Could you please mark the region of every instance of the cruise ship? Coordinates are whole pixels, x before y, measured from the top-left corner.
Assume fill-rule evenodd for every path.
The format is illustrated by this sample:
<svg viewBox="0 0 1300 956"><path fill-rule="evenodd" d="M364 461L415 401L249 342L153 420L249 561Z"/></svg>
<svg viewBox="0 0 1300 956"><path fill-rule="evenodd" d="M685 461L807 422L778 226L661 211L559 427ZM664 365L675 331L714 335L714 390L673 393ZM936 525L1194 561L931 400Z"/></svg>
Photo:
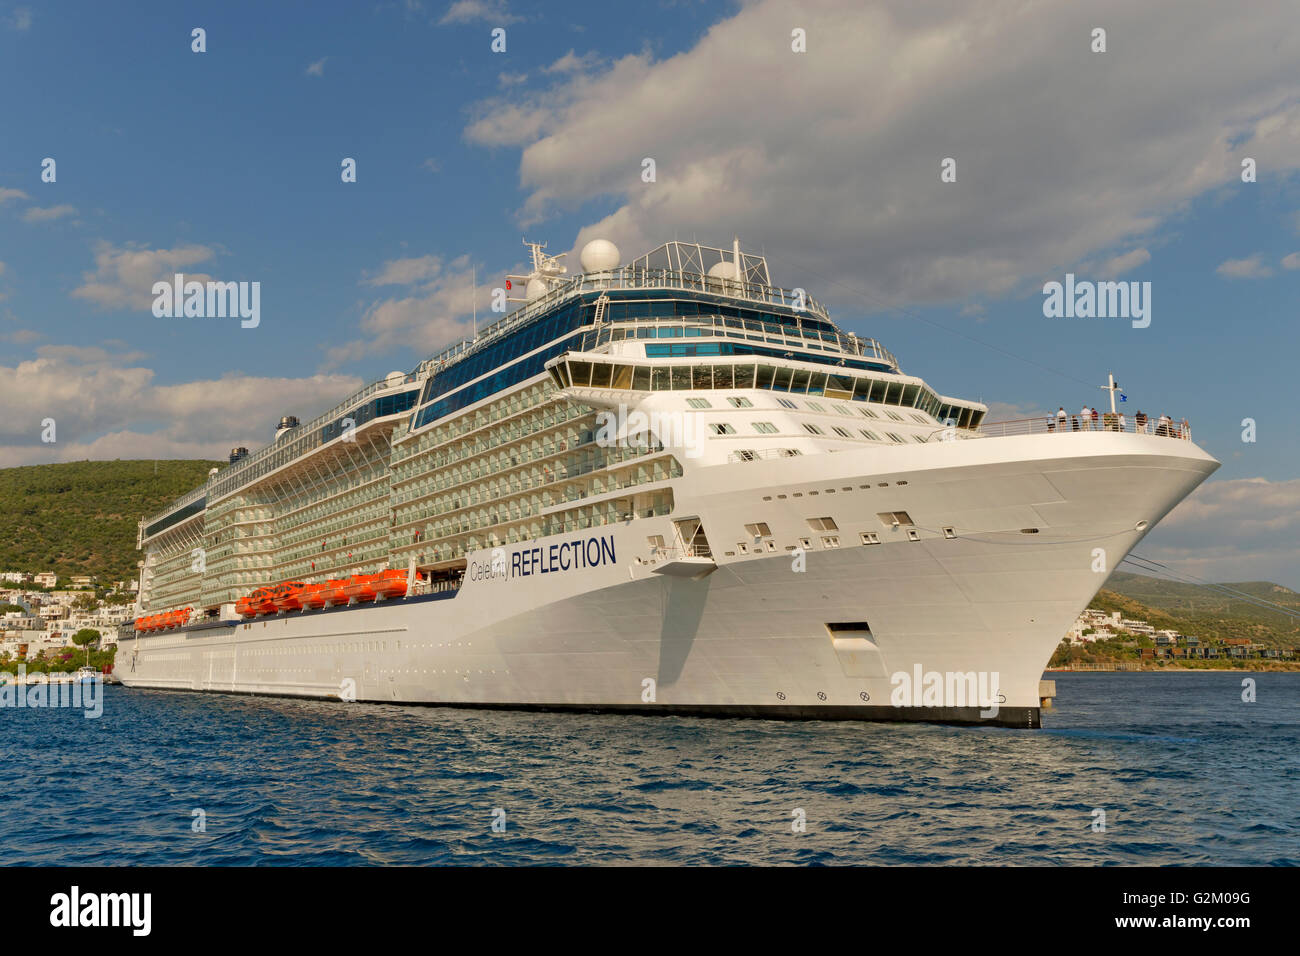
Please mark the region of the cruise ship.
<svg viewBox="0 0 1300 956"><path fill-rule="evenodd" d="M206 483L140 523L139 617L122 634L114 672L130 687L468 707L818 719L908 720L1037 728L1042 671L1062 637L1127 552L1219 465L1193 442L1186 423L1136 421L1117 415L988 423L983 403L940 394L875 340L842 331L805 289L773 286L764 255L673 240L626 264L610 241L584 245L576 272L531 242L532 271L508 282L511 311L470 339L362 389L310 422L283 416L271 442L253 453L239 447Z"/></svg>

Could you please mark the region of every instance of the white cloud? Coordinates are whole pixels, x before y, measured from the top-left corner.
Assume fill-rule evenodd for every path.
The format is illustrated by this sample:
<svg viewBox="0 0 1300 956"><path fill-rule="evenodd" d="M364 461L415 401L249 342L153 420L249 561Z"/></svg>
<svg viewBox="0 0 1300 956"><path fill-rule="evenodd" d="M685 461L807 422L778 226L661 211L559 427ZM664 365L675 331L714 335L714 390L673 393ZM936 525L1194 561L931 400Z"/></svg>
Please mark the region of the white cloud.
<svg viewBox="0 0 1300 956"><path fill-rule="evenodd" d="M1111 258L1102 264L1100 272L1103 277L1110 278L1123 274L1149 262L1151 258L1150 253L1143 247Z"/></svg>
<svg viewBox="0 0 1300 956"><path fill-rule="evenodd" d="M799 284L809 268L885 303L949 301L1031 287L1042 274L1056 275L1102 249L1134 244L1197 197L1238 181L1239 159L1247 154L1284 176L1300 168L1300 38L1286 3L1265 4L1246 17L1213 0L1025 4L1012 0L981 3L827 0L801 10L798 25L808 30L808 53L791 53L789 5L775 0L757 0L710 28L691 49L659 61L647 52L626 56L600 69L566 73L549 89L514 93L478 104L464 134L473 144L519 146L524 224L587 205L594 197L614 197L616 210L580 232L575 248L594 236L607 236L633 256L677 234L724 242L736 231L749 246L766 247L780 283ZM1113 47L1104 55L1088 51L1091 30L1099 21L1108 25ZM940 183L940 161L957 159L957 183ZM644 157L657 161L657 183L640 181ZM1169 30L1174 21L1197 24L1196 30Z"/></svg>
<svg viewBox="0 0 1300 956"><path fill-rule="evenodd" d="M1260 254L1256 254L1245 258L1226 260L1217 267L1216 272L1222 277L1232 279L1257 279L1269 277L1272 273L1271 269L1263 265Z"/></svg>
<svg viewBox="0 0 1300 956"><path fill-rule="evenodd" d="M448 9L439 22L440 25L469 23L481 20L497 25L503 25L519 21L521 19L509 13L504 2L500 0L456 0Z"/></svg>
<svg viewBox="0 0 1300 956"><path fill-rule="evenodd" d="M482 282L474 289L475 274L467 257L462 256L448 262L435 255L388 260L377 274L363 279L363 284L371 286L406 286L406 293L370 302L360 319L361 337L328 350L323 365L324 369L334 369L346 361L399 348L427 356L473 333L474 291L477 295L478 328L483 328L504 316L491 311L491 289ZM482 279L489 273L478 269L477 278Z"/></svg>
<svg viewBox="0 0 1300 956"><path fill-rule="evenodd" d="M77 210L73 205L62 204L51 207L34 207L27 209L23 215L23 220L30 223L51 221L75 214Z"/></svg>
<svg viewBox="0 0 1300 956"><path fill-rule="evenodd" d="M13 14L9 21L10 28L17 31L26 31L30 28L33 18L31 10L25 7L20 7L15 9Z"/></svg>
<svg viewBox="0 0 1300 956"><path fill-rule="evenodd" d="M1286 256L1281 260L1281 264L1284 269L1291 270L1300 269L1300 251Z"/></svg>
<svg viewBox="0 0 1300 956"><path fill-rule="evenodd" d="M542 68L542 72L550 74L559 73L563 74L589 71L601 62L601 57L593 51L579 56L575 54L574 50L570 49L566 54L547 66Z"/></svg>
<svg viewBox="0 0 1300 956"><path fill-rule="evenodd" d="M1222 582L1269 580L1300 590L1300 479L1273 481L1261 477L1206 482L1167 516L1136 552L1206 580Z"/></svg>
<svg viewBox="0 0 1300 956"><path fill-rule="evenodd" d="M514 73L503 72L498 74L498 85L503 88L507 88L521 84L527 81L528 75L526 72Z"/></svg>
<svg viewBox="0 0 1300 956"><path fill-rule="evenodd" d="M29 199L28 194L21 190L9 188L0 187L0 204L12 199Z"/></svg>
<svg viewBox="0 0 1300 956"><path fill-rule="evenodd" d="M151 289L156 281L170 281L175 272L183 272L188 280L206 282L212 279L208 274L187 272L188 267L211 259L215 253L208 247L196 244L167 249L147 249L130 244L120 247L101 240L95 247L95 271L83 273L83 284L71 293L73 297L85 299L104 309L122 308L151 309L154 298Z"/></svg>
<svg viewBox="0 0 1300 956"><path fill-rule="evenodd" d="M296 414L306 422L363 384L355 376L317 375L304 378L264 378L235 374L219 378L169 385L156 385L153 370L140 364L142 353L118 352L98 347L46 346L37 349L37 358L0 370L0 403L7 411L0 419L0 466L91 458L144 457L172 458L223 457L231 446L245 445L253 449L270 441L280 414ZM42 419L55 419L57 442L41 443Z"/></svg>
<svg viewBox="0 0 1300 956"><path fill-rule="evenodd" d="M304 74L310 76L323 77L324 69L328 57L322 57L321 59L312 63L305 69Z"/></svg>

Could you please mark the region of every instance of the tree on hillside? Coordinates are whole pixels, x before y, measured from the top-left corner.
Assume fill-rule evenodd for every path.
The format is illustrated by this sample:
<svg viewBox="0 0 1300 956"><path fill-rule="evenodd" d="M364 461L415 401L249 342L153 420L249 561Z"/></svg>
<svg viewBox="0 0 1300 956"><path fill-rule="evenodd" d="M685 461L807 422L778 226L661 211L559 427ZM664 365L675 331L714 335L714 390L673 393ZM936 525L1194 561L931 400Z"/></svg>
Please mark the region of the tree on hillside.
<svg viewBox="0 0 1300 956"><path fill-rule="evenodd" d="M93 593L78 595L74 600L72 605L74 609L85 612L93 611L97 605L97 601Z"/></svg>
<svg viewBox="0 0 1300 956"><path fill-rule="evenodd" d="M73 643L80 647L84 647L88 645L97 645L101 637L100 631L90 628L84 628L77 631L72 637Z"/></svg>

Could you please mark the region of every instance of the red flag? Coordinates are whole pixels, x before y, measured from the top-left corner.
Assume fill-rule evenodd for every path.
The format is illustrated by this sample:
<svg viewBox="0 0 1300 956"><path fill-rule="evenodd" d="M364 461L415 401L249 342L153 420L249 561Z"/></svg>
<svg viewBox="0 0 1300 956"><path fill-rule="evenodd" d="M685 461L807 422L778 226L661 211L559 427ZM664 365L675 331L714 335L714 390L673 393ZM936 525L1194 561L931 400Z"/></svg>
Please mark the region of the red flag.
<svg viewBox="0 0 1300 956"><path fill-rule="evenodd" d="M506 281L506 289L511 291L512 287L512 286L511 282L508 278Z"/></svg>

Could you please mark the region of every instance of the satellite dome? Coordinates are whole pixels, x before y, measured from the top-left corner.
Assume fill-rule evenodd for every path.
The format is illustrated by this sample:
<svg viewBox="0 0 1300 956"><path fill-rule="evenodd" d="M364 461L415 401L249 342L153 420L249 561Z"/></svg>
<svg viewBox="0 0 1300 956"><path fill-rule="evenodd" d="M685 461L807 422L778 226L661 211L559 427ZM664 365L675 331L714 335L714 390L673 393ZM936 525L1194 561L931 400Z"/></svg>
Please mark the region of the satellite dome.
<svg viewBox="0 0 1300 956"><path fill-rule="evenodd" d="M387 374L384 379L385 385L389 386L400 385L405 381L405 374L401 371L396 370Z"/></svg>
<svg viewBox="0 0 1300 956"><path fill-rule="evenodd" d="M723 260L709 268L708 273L710 277L725 279L737 279L735 263Z"/></svg>
<svg viewBox="0 0 1300 956"><path fill-rule="evenodd" d="M621 261L620 252L615 244L605 239L595 239L588 242L583 248L580 254L580 262L584 273L603 272L610 271L617 268Z"/></svg>
<svg viewBox="0 0 1300 956"><path fill-rule="evenodd" d="M525 293L527 300L532 301L544 295L549 290L546 281L540 278L535 277L528 280Z"/></svg>

